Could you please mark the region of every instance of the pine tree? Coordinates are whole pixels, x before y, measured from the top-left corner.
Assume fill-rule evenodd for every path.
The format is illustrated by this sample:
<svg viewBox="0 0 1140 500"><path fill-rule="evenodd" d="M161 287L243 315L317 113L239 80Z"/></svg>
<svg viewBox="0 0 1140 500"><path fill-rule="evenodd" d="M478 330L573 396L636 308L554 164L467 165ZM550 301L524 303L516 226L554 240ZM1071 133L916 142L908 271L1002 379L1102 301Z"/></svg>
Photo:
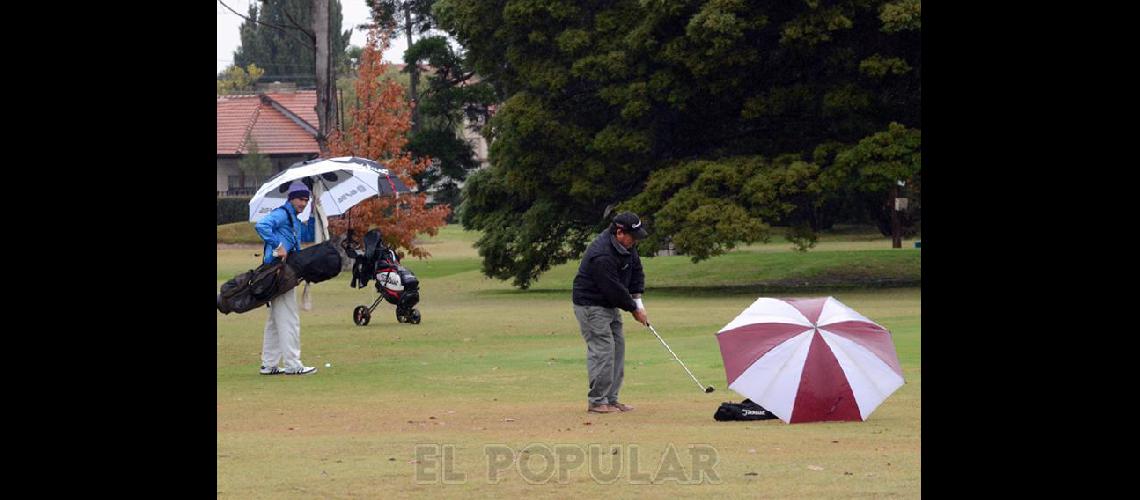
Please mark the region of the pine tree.
<svg viewBox="0 0 1140 500"><path fill-rule="evenodd" d="M296 82L298 86L307 87L315 84L315 39L312 32L311 0L268 0L250 5L246 20L240 27L241 44L234 54L234 64L242 68L254 63L265 70L265 79L286 82ZM352 29L341 31L342 17L340 0L330 0L329 39L335 59L332 63L336 68L344 61Z"/></svg>
<svg viewBox="0 0 1140 500"><path fill-rule="evenodd" d="M243 182L243 185L259 185L261 181L271 170L272 165L270 160L266 155L260 154L258 145L255 139L250 136L246 148L246 154L239 160L238 165L240 171L243 175L252 178L249 182Z"/></svg>

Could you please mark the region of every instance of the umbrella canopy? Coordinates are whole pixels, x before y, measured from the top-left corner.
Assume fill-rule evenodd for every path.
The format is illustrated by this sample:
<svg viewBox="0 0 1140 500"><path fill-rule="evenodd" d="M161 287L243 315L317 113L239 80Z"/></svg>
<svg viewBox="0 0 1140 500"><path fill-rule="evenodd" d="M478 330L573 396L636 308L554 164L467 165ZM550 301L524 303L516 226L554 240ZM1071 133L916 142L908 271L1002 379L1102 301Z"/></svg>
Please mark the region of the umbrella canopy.
<svg viewBox="0 0 1140 500"><path fill-rule="evenodd" d="M905 383L890 332L831 297L821 298L791 299L760 298L717 333L729 388L749 398L774 414L786 423L863 420L892 393Z"/></svg>
<svg viewBox="0 0 1140 500"><path fill-rule="evenodd" d="M250 222L256 222L274 209L286 202L289 183L300 179L310 185L319 202L324 216L340 215L357 203L373 196L388 196L411 191L400 179L375 161L356 157L339 157L327 159L316 159L295 164L270 178L260 187L250 201ZM307 220L308 206L304 215Z"/></svg>

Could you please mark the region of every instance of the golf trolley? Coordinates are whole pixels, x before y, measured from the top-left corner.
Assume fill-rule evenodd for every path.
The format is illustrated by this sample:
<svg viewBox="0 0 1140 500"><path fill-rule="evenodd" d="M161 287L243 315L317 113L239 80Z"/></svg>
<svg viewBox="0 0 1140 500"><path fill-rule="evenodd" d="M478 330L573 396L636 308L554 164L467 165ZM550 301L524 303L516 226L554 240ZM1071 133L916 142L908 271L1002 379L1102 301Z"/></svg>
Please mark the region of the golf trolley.
<svg viewBox="0 0 1140 500"><path fill-rule="evenodd" d="M357 250L350 230L343 245L347 255L354 257L353 278L350 286L357 288L365 287L374 278L376 290L380 294L371 306L359 305L353 310L353 322L360 327L368 324L374 311L382 300L396 306L396 318L399 323L420 324L421 314L415 307L419 300L419 281L412 272L399 264L399 259L395 252L385 246L381 239L380 230L372 229L364 235L364 251Z"/></svg>

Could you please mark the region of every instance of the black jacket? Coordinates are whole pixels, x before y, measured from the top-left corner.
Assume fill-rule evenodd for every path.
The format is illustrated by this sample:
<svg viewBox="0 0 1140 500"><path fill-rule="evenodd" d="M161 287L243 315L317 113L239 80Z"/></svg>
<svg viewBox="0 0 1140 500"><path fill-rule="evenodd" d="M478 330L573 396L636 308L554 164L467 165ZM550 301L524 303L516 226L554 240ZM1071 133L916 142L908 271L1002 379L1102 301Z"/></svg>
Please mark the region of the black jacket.
<svg viewBox="0 0 1140 500"><path fill-rule="evenodd" d="M635 251L628 250L615 240L612 234L606 229L587 248L573 282L572 302L577 305L590 306L615 307L632 312L638 308L631 295L643 293L645 280L640 258Z"/></svg>

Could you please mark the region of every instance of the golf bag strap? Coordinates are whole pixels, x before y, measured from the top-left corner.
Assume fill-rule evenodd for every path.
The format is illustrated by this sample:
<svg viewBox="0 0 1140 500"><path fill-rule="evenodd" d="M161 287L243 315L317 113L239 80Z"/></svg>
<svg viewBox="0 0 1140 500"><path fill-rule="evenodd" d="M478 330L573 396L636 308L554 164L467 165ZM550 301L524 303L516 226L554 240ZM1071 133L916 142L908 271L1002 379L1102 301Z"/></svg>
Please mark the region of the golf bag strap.
<svg viewBox="0 0 1140 500"><path fill-rule="evenodd" d="M292 234L293 233L295 240L299 241L299 237L297 234L295 226L293 220L293 214L290 214L288 210L287 210L284 205L278 208L284 211L287 219L289 223ZM286 252L288 253L289 251L287 248Z"/></svg>

